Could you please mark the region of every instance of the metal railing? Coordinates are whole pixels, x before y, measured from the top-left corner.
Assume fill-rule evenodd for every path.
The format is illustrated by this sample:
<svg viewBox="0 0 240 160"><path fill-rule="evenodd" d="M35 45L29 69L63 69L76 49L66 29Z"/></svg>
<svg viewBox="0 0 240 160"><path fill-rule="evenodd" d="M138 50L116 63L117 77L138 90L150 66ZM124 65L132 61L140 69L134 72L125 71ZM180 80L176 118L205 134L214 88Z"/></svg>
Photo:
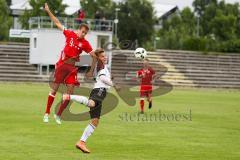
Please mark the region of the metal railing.
<svg viewBox="0 0 240 160"><path fill-rule="evenodd" d="M90 30L95 31L104 31L113 32L113 30L114 22L111 20L107 20L89 19L85 19L81 21L79 19L73 18L62 17L58 17L59 21L67 28L76 29L78 29L79 25L82 23L88 24ZM29 29L33 29L50 28L56 28L56 27L49 17L31 17L29 21Z"/></svg>

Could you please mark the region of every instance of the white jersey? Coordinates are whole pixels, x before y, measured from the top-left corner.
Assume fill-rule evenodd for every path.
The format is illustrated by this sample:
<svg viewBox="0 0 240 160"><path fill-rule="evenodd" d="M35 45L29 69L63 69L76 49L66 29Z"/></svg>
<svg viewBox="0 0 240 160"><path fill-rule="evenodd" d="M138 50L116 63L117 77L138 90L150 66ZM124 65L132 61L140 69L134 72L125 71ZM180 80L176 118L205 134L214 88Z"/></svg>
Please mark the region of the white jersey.
<svg viewBox="0 0 240 160"><path fill-rule="evenodd" d="M94 88L104 88L109 89L111 86L103 82L100 78L100 76L104 75L107 79L109 79L110 82L111 80L111 75L106 65L105 64L104 69L101 69L97 74L96 79L96 83L94 84Z"/></svg>

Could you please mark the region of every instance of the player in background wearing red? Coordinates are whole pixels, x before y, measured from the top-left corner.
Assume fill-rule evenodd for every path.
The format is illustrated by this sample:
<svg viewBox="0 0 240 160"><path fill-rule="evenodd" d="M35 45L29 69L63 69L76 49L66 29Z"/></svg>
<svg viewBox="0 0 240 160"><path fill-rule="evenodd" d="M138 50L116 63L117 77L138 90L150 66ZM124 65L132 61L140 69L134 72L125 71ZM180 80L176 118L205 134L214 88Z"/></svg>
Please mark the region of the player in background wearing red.
<svg viewBox="0 0 240 160"><path fill-rule="evenodd" d="M149 101L149 109L151 109L152 105L152 82L155 76L155 72L149 65L149 61L148 59L144 59L143 64L143 68L138 71L137 72L137 77L140 78L140 113L144 114L144 99L146 96L148 103Z"/></svg>
<svg viewBox="0 0 240 160"><path fill-rule="evenodd" d="M83 10L81 9L79 9L78 13L78 17L76 19L79 25L80 24L82 23L84 18L85 18L85 14Z"/></svg>
<svg viewBox="0 0 240 160"><path fill-rule="evenodd" d="M67 92L68 94L72 94L75 86L79 86L79 83L77 79L77 67L75 66L75 62L80 61L79 57L83 50L84 51L91 55L93 59L91 68L89 72L87 74L88 77L92 77L96 62L96 57L91 46L87 40L85 38L86 34L87 34L89 29L87 25L85 24L81 24L78 30L74 31L65 29L65 28L60 22L52 13L49 8L47 3L45 3L45 10L48 14L52 21L54 22L58 29L62 31L66 39L65 46L61 53L60 59L59 60L56 64L55 66L54 79L53 85L48 97L46 109L43 121L47 123L49 120L49 116L51 107L53 103L56 93L60 85L61 84L65 84L67 87ZM62 102L56 115L54 115L55 119L58 124L61 124L61 118L60 118L63 111L67 106L70 100L66 100Z"/></svg>

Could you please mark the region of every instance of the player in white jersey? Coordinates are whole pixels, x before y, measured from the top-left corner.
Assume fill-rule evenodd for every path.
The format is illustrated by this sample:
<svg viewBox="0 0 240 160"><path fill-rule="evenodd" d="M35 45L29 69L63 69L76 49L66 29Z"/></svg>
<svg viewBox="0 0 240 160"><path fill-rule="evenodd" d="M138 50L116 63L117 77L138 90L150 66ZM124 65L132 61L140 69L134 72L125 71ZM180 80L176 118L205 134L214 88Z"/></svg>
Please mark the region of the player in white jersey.
<svg viewBox="0 0 240 160"><path fill-rule="evenodd" d="M90 153L89 149L87 149L86 144L85 144L88 137L93 133L95 129L98 125L101 113L102 103L102 102L106 96L107 92L107 91L111 86L117 88L115 89L119 89L113 83L111 79L111 75L106 65L105 65L107 61L107 58L103 49L98 49L95 51L98 61L96 81L96 82L92 91L91 91L89 99L87 97L83 96L75 95L71 95L67 94L63 95L63 100L72 100L85 105L90 108L90 112L91 120L90 124L86 127L79 142L76 145L76 147L85 153Z"/></svg>

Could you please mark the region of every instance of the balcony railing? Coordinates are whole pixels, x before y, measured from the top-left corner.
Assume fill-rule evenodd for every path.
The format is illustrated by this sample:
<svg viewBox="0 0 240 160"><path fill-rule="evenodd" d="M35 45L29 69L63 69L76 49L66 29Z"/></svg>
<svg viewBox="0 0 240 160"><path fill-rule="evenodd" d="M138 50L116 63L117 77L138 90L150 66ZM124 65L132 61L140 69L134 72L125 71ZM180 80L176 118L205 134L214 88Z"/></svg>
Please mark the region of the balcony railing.
<svg viewBox="0 0 240 160"><path fill-rule="evenodd" d="M112 20L105 20L89 19L85 19L82 21L77 20L79 19L74 18L70 18L58 17L59 21L67 28L76 29L78 29L79 25L82 23L88 24L90 30L94 31L98 31L113 32L113 28L114 24ZM31 17L29 21L29 28L32 29L51 28L56 28L56 27L49 17Z"/></svg>

